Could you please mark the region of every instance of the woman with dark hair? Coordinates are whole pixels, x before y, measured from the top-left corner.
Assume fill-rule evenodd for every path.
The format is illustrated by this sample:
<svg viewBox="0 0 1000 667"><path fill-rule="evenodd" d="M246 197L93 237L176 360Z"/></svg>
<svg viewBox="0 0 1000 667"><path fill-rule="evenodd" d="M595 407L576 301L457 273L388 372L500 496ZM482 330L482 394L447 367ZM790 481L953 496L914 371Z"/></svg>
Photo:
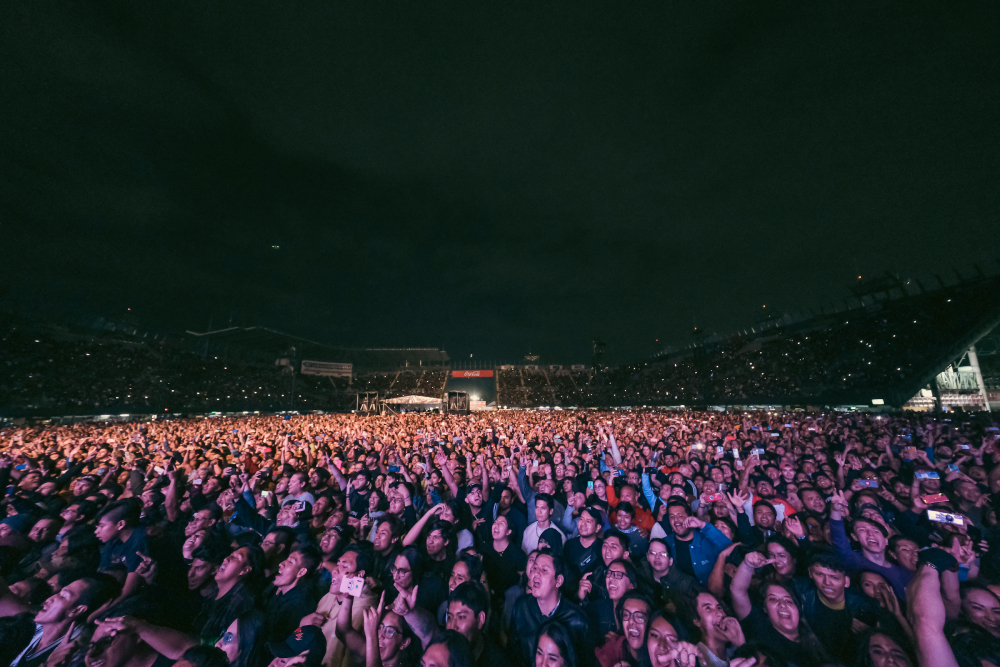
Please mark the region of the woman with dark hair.
<svg viewBox="0 0 1000 667"><path fill-rule="evenodd" d="M635 568L630 561L623 559L616 559L609 564L605 573L605 584L608 594L608 598L598 598L587 603L586 610L591 621L591 629L595 635L610 639L616 634L621 632L621 626L616 616L616 610L618 603L626 593L636 588L638 581Z"/></svg>
<svg viewBox="0 0 1000 667"><path fill-rule="evenodd" d="M828 660L827 653L805 620L797 595L791 585L775 580L767 581L761 586L760 593L762 600L757 606L751 603L748 593L752 576L755 570L769 565L773 562L757 551L748 553L738 568L731 585L732 603L747 639L765 644L783 656L788 662L805 667L822 664Z"/></svg>
<svg viewBox="0 0 1000 667"><path fill-rule="evenodd" d="M539 628L536 634L534 645L535 667L577 667L577 658L571 637L567 629L560 623L556 621L548 621Z"/></svg>
<svg viewBox="0 0 1000 667"><path fill-rule="evenodd" d="M698 665L698 649L692 644L681 639L685 636L683 626L674 618L662 609L652 615L647 621L647 633L646 650L639 653L641 667L686 667Z"/></svg>
<svg viewBox="0 0 1000 667"><path fill-rule="evenodd" d="M775 578L784 582L789 582L796 576L800 559L800 548L789 539L779 534L768 536L764 546L764 550L767 556L772 562Z"/></svg>
<svg viewBox="0 0 1000 667"><path fill-rule="evenodd" d="M612 667L619 666L638 667L640 659L646 648L648 621L654 607L652 600L642 592L632 590L625 593L619 600L615 610L616 619L621 632L608 639L605 644L596 650L596 656L602 667Z"/></svg>
<svg viewBox="0 0 1000 667"><path fill-rule="evenodd" d="M352 604L353 600L350 596L339 610L336 631L336 636L348 649L349 659L345 658L345 664L378 664L382 667L418 667L423 648L421 642L405 619L394 612L385 608L384 594L377 607L369 607L363 611L364 636L353 628L351 620L353 615ZM369 648L378 650L378 656L369 656Z"/></svg>
<svg viewBox="0 0 1000 667"><path fill-rule="evenodd" d="M418 550L413 547L407 547L396 556L392 570L392 577L393 589L387 597L394 600L401 595L410 596L415 588L419 586L416 592L416 605L434 614L442 602L447 596L447 586L438 576L425 570L423 558Z"/></svg>
<svg viewBox="0 0 1000 667"><path fill-rule="evenodd" d="M898 637L880 630L869 630L858 639L858 655L855 664L864 667L914 667L916 662L909 647L909 643Z"/></svg>
<svg viewBox="0 0 1000 667"><path fill-rule="evenodd" d="M262 630L264 623L264 614L256 609L252 609L237 617L230 625L215 645L226 653L231 667L262 667L268 657L265 650L266 645L262 638Z"/></svg>

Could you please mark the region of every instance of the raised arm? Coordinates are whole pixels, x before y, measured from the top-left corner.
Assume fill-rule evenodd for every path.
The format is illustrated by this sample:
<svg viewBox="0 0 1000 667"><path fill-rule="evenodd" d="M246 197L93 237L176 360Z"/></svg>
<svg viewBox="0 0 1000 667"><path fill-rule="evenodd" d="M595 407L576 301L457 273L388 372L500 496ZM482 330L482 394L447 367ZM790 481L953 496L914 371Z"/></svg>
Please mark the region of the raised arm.
<svg viewBox="0 0 1000 667"><path fill-rule="evenodd" d="M438 516L444 507L444 503L439 503L424 514L405 535L402 541L404 547L409 546L418 540L423 529L435 516Z"/></svg>
<svg viewBox="0 0 1000 667"><path fill-rule="evenodd" d="M733 578L730 589L733 606L739 620L745 619L752 612L752 605L750 601L748 592L752 577L755 569L763 567L773 562L760 553L754 551L747 554Z"/></svg>
<svg viewBox="0 0 1000 667"><path fill-rule="evenodd" d="M915 635L918 663L920 667L958 667L958 663L944 633L944 626L947 619L945 605L941 595L941 584L938 571L928 564L924 564L914 576L907 589L908 616Z"/></svg>
<svg viewBox="0 0 1000 667"><path fill-rule="evenodd" d="M335 635L359 661L366 658L366 639L352 626L353 606L354 599L350 594L340 606L336 620ZM384 591L378 607L381 608L384 603Z"/></svg>
<svg viewBox="0 0 1000 667"><path fill-rule="evenodd" d="M436 461L440 468L446 484L454 497L457 497L459 492L457 484L452 473L447 464L447 458L443 451L440 451Z"/></svg>

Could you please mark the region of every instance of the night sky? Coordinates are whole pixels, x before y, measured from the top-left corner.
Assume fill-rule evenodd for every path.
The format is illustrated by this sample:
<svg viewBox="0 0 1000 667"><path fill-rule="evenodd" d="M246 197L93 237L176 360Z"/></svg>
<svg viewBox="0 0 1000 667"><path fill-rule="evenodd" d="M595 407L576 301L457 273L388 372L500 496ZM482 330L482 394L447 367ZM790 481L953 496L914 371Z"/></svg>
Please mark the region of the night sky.
<svg viewBox="0 0 1000 667"><path fill-rule="evenodd" d="M441 346L456 359L515 361L531 350L552 363L588 363L593 338L607 342L610 363L639 360L669 342L687 343L693 325L721 333L752 324L764 312L814 307L843 296L857 275L921 276L988 265L1000 254L1000 7L997 3L819 3L699 2L526 4L453 2L365 3L143 3L7 0L0 13L0 306L61 316L133 316L150 327L181 331L234 324L269 326L326 342L359 346Z"/></svg>

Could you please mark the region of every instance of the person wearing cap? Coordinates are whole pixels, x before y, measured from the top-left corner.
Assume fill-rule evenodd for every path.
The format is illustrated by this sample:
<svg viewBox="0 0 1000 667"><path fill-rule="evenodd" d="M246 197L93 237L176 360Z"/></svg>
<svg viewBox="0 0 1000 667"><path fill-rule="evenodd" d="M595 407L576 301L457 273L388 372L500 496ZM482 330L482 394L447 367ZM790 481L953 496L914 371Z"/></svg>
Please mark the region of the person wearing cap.
<svg viewBox="0 0 1000 667"><path fill-rule="evenodd" d="M295 628L283 641L269 641L267 647L273 657L282 660L305 655L305 661L301 664L305 667L321 667L326 650L326 639L321 629L312 625L304 625Z"/></svg>
<svg viewBox="0 0 1000 667"><path fill-rule="evenodd" d="M279 566L273 582L265 591L263 595L267 631L266 636L272 640L284 636L300 623L303 618L316 610L318 600L315 595L313 577L320 563L320 554L316 547L309 545L297 547Z"/></svg>

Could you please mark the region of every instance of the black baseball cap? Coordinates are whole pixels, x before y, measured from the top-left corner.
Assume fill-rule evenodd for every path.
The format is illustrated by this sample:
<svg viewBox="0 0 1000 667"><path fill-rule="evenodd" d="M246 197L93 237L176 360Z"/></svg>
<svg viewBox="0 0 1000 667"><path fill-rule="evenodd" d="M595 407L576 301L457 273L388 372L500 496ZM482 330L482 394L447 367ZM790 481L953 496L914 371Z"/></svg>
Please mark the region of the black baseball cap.
<svg viewBox="0 0 1000 667"><path fill-rule="evenodd" d="M326 649L326 640L322 631L318 626L307 625L298 628L283 642L268 642L268 648L275 658L291 658L307 652L305 663L306 667L318 667L322 662Z"/></svg>

